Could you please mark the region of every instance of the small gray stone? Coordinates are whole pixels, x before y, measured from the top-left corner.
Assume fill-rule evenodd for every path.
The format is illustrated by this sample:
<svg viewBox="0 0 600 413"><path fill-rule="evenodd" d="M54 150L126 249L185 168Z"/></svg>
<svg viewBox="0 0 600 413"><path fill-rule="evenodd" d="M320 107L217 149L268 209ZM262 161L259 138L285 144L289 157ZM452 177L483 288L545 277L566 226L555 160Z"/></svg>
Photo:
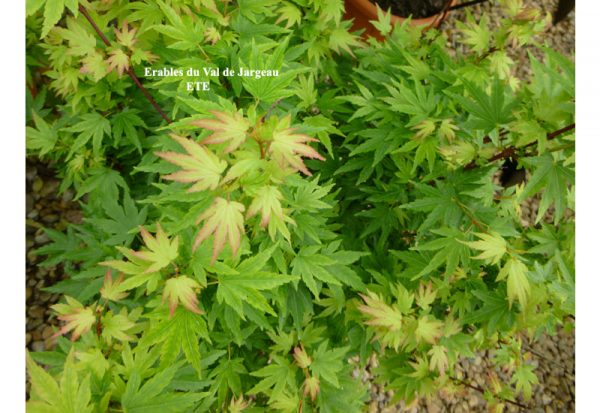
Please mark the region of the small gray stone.
<svg viewBox="0 0 600 413"><path fill-rule="evenodd" d="M40 245L48 243L50 240L47 234L45 232L38 235L36 235L34 239L35 239L36 244Z"/></svg>
<svg viewBox="0 0 600 413"><path fill-rule="evenodd" d="M554 399L550 396L546 394L543 394L542 397L542 404L545 405L549 405L553 400Z"/></svg>
<svg viewBox="0 0 600 413"><path fill-rule="evenodd" d="M42 221L43 221L47 224L52 224L58 221L59 220L59 216L56 214L49 214L42 217Z"/></svg>

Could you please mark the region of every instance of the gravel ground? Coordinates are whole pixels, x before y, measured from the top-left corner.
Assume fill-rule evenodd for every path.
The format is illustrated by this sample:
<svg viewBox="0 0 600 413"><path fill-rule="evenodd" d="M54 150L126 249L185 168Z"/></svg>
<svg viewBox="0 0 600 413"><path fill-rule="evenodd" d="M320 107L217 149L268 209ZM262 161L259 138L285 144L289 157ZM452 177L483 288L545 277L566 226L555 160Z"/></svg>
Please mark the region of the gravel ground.
<svg viewBox="0 0 600 413"><path fill-rule="evenodd" d="M507 403L504 412L560 413L575 411L574 332L567 332L561 329L555 336L544 335L538 341L523 345L524 358L536 368L535 372L540 377L540 383L533 386L532 399L528 401L520 399L516 401L527 408ZM451 412L455 413L488 412L489 408L481 392L469 387L459 387L455 393L441 392L431 399L423 399L408 406L403 401L395 404L390 403L394 393L373 382L370 370L378 365L376 357L372 357L369 367L363 372L355 371L355 377L360 376L369 389L371 398L367 411L371 413L381 412L386 413L400 412L417 413L423 412L434 413ZM484 389L490 387L489 376L491 371L504 383L510 382L511 372L500 370L491 362L493 351L484 351L477 354L474 359L461 359L455 367L456 377L474 388Z"/></svg>
<svg viewBox="0 0 600 413"><path fill-rule="evenodd" d="M54 346L54 340L50 337L54 334L53 326L57 326L57 320L52 318L49 307L58 301L60 295L47 293L42 288L52 285L62 279L64 275L61 266L47 268L37 265L43 260L35 255L34 250L46 244L50 241L44 232L44 228L51 228L63 231L69 222L81 222L82 216L77 204L72 202L73 194L70 190L61 195L56 194L60 182L54 177L53 173L45 164L28 161L26 167L26 249L26 346L33 351L51 350Z"/></svg>

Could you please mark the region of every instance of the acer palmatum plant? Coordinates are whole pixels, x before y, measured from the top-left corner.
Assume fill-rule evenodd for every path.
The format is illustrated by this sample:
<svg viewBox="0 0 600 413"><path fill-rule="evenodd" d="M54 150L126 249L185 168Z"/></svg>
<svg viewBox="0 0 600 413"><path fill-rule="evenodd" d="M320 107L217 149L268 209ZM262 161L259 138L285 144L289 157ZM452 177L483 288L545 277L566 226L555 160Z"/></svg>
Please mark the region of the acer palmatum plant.
<svg viewBox="0 0 600 413"><path fill-rule="evenodd" d="M52 308L61 323L55 351L28 354L27 364L32 386L28 410L61 412L316 411L322 412L361 411L368 395L364 385L352 377L348 359L358 356L360 367L376 352L380 362L374 377L407 402L471 384L455 372L456 361L485 348L495 353L494 361L512 373L511 382L501 382L491 371L485 392L491 408L500 412L507 403L526 406L536 380L535 368L520 352L523 343L568 321L574 313L573 223L574 165L574 74L571 60L535 44L535 36L548 22L517 0L504 1L507 17L495 31L488 28L486 16L460 24L462 50L450 50L443 32L391 25L385 12L376 24L388 40L364 44L342 19L343 1L249 3L164 1L54 2L28 2L27 154L49 161L62 179L61 189L74 188L86 220L61 232L47 230L53 242L39 250L48 265L63 264L68 278L47 289L65 297ZM186 75L157 78L140 76L148 66L164 68L215 67L279 70L279 77L209 77L210 91L190 94L185 83L199 80ZM531 77L518 80L508 49L528 46L544 59L530 56ZM493 179L507 159L526 170L527 181L504 188ZM519 206L534 195L541 198L536 222L523 224Z"/></svg>

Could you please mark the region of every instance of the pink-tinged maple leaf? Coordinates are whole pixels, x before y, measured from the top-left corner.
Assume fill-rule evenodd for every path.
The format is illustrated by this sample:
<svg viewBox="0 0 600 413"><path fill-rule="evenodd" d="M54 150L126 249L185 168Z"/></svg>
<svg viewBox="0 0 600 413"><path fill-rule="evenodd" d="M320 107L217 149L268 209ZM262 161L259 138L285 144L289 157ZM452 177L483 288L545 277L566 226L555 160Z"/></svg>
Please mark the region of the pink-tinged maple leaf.
<svg viewBox="0 0 600 413"><path fill-rule="evenodd" d="M184 183L194 183L194 185L188 189L188 192L195 192L208 189L215 190L219 184L222 172L226 169L227 163L198 143L185 138L173 134L169 135L182 146L186 150L188 155L174 152L156 152L157 155L171 163L184 168L181 170L163 177L166 179Z"/></svg>
<svg viewBox="0 0 600 413"><path fill-rule="evenodd" d="M89 331L96 322L95 306L85 307L75 299L65 295L66 304L56 304L50 307L59 314L58 319L67 323L51 337L55 337L66 334L67 332L72 331L71 338L72 342L76 340L83 334Z"/></svg>
<svg viewBox="0 0 600 413"><path fill-rule="evenodd" d="M133 28L129 31L129 26L127 20L123 21L123 26L120 31L115 28L114 29L117 40L118 43L132 50L134 45L138 40L134 38L138 28Z"/></svg>
<svg viewBox="0 0 600 413"><path fill-rule="evenodd" d="M129 294L120 288L122 283L124 279L124 274L120 273L116 280L114 282L112 277L111 270L108 268L105 274L104 283L100 291L102 297L108 300L114 301L118 301L126 297Z"/></svg>
<svg viewBox="0 0 600 413"><path fill-rule="evenodd" d="M221 36L218 30L214 27L208 27L204 32L204 36L205 40L210 42L213 45L217 43L221 38Z"/></svg>
<svg viewBox="0 0 600 413"><path fill-rule="evenodd" d="M241 236L244 232L244 220L243 213L245 209L243 204L233 201L229 201L218 196L213 202L211 206L198 217L196 224L204 220L204 224L199 232L195 240L193 248L195 250L201 242L208 238L212 234L214 234L214 239L212 261L214 263L219 254L223 249L227 239L232 250L233 255L236 255L241 241Z"/></svg>
<svg viewBox="0 0 600 413"><path fill-rule="evenodd" d="M384 327L392 331L398 331L402 325L402 314L398 308L388 305L376 294L372 292L368 292L368 295L360 294L361 298L365 301L365 305L358 306L358 310L367 316L369 320L365 322L367 325Z"/></svg>
<svg viewBox="0 0 600 413"><path fill-rule="evenodd" d="M201 288L198 282L186 276L179 276L167 280L163 292L163 302L168 301L170 317L172 317L179 303L180 303L188 310L197 314L202 314L202 312L198 306L199 300L198 302L197 294Z"/></svg>
<svg viewBox="0 0 600 413"><path fill-rule="evenodd" d="M316 397L320 391L320 382L318 378L319 377L311 376L305 379L303 386L303 392L304 396L310 395L311 400L314 401Z"/></svg>
<svg viewBox="0 0 600 413"><path fill-rule="evenodd" d="M107 60L109 73L116 69L116 70L120 78L123 74L123 73L129 69L129 56L124 52L120 49L115 49L109 53L109 56Z"/></svg>
<svg viewBox="0 0 600 413"><path fill-rule="evenodd" d="M217 144L227 142L229 143L225 150L225 154L237 149L245 140L247 136L247 132L250 127L250 122L237 112L231 114L224 112L210 111L217 119L201 119L193 121L189 124L213 131L211 135L200 142L203 144Z"/></svg>
<svg viewBox="0 0 600 413"><path fill-rule="evenodd" d="M272 140L269 146L269 152L278 163L282 167L290 166L294 169L302 172L308 176L312 175L303 162L302 157L324 160L324 158L314 149L305 143L310 142L317 142L318 140L303 134L298 134L294 133L296 129L290 127L291 118L289 115L280 120L273 132Z"/></svg>
<svg viewBox="0 0 600 413"><path fill-rule="evenodd" d="M294 352L293 356L295 360L299 367L303 369L307 368L312 364L312 360L310 356L307 354L303 346L298 346L294 348Z"/></svg>
<svg viewBox="0 0 600 413"><path fill-rule="evenodd" d="M261 225L263 228L268 225L272 215L276 216L282 220L285 220L280 201L283 197L279 190L273 186L268 185L260 188L249 207L246 216L249 218L255 215L259 212L261 213Z"/></svg>

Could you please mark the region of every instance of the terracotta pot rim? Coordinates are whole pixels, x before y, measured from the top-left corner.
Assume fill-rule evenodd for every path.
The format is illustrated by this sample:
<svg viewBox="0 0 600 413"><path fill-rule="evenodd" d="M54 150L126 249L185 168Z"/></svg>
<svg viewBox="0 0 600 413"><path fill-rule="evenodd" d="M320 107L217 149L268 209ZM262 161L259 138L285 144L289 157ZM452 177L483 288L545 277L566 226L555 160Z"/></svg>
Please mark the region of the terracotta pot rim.
<svg viewBox="0 0 600 413"><path fill-rule="evenodd" d="M353 4L357 10L361 12L370 20L377 20L377 8L376 4L368 0L345 0L348 2ZM448 11L444 12L440 12L431 16L423 18L413 19L410 20L410 24L414 26L421 25L434 25L448 14ZM391 22L395 24L397 23L401 23L408 19L407 17L403 17L392 14L391 18ZM456 4L457 0L451 0L451 6Z"/></svg>

